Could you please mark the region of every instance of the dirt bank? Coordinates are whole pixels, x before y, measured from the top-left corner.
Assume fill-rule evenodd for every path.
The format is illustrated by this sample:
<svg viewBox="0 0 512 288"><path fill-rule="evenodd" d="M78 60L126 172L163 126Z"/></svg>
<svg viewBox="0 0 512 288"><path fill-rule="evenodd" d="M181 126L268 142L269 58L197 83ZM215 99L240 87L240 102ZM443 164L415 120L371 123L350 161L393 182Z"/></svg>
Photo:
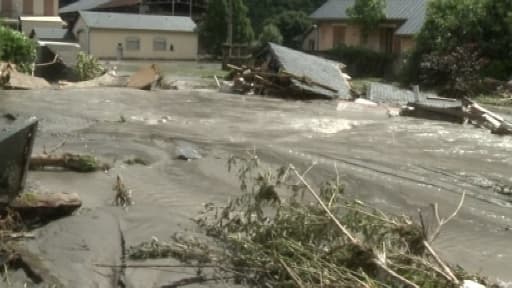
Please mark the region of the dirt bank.
<svg viewBox="0 0 512 288"><path fill-rule="evenodd" d="M196 215L202 202L222 201L237 191L238 184L235 177L225 171L228 155L255 148L264 161L273 164L293 163L300 167L308 166L312 161L319 163L310 175L317 181L334 174L333 164L337 165L351 194L387 210L414 214L417 208L424 208L433 202L439 202L442 213L447 214L457 205L463 190L469 195L459 216L446 227L436 245L442 255L454 263L463 264L465 268L512 282L509 269L512 264L512 246L510 242L512 222L511 197L494 192L496 184L511 185L512 137L493 136L486 130L446 123L404 118L390 118L380 111L351 104L338 111L336 102L297 102L196 91L172 91L148 92L125 89L86 89L58 91L0 91L0 111L42 119L34 153L41 152L44 146L51 147L65 141L62 151L94 154L115 164L110 173L78 174L72 173L30 172L29 187L43 191L79 193L85 205L78 215L56 221L36 231L37 238L26 242L27 249L41 258L43 266L67 287L109 287L116 271L95 267L95 263L108 264L120 263L123 241L127 247L156 236L163 239L192 225L188 219ZM170 271L127 269L127 282L133 287L153 287L195 272L177 269ZM126 211L111 205L113 197L112 184L119 173L133 192L135 204ZM177 153L183 145L192 147L203 157L189 162L177 159ZM136 157L149 161L150 165L125 165L123 160Z"/></svg>

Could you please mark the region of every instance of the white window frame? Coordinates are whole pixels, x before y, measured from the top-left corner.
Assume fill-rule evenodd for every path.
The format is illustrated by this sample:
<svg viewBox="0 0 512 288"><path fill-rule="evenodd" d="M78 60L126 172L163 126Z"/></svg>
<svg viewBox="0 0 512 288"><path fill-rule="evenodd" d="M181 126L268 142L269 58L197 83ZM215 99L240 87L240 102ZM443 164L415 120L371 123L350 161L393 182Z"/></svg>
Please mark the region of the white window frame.
<svg viewBox="0 0 512 288"><path fill-rule="evenodd" d="M131 37L126 37L125 42L125 49L128 51L140 51L141 49L141 42L139 37L133 36L129 36Z"/></svg>
<svg viewBox="0 0 512 288"><path fill-rule="evenodd" d="M167 51L167 39L162 37L155 37L153 40L153 51Z"/></svg>

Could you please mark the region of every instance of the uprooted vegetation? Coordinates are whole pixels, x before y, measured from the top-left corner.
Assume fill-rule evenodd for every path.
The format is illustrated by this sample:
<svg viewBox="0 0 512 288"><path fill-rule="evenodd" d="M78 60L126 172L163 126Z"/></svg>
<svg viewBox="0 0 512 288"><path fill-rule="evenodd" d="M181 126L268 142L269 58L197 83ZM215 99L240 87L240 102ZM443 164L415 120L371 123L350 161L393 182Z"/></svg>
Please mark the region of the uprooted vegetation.
<svg viewBox="0 0 512 288"><path fill-rule="evenodd" d="M168 242L155 239L130 248L127 254L132 260L173 257L197 269L198 276L186 280L201 282L215 280L230 281L252 287L460 287L463 281L471 280L486 284L486 280L474 275L467 274L461 267L447 265L436 253L430 244L439 234L443 225L454 217L463 204L464 196L455 212L446 219L440 218L437 205L433 205L434 218L431 225L421 214L419 224L407 216L389 215L358 200L349 199L338 177L321 185L318 192L304 179L311 167L302 174L292 165L274 170L260 166L258 157L252 154L246 158L232 158L229 162L229 169L237 167L242 195L221 206L211 203L207 204L195 222L212 239L204 241L188 235L176 235Z"/></svg>

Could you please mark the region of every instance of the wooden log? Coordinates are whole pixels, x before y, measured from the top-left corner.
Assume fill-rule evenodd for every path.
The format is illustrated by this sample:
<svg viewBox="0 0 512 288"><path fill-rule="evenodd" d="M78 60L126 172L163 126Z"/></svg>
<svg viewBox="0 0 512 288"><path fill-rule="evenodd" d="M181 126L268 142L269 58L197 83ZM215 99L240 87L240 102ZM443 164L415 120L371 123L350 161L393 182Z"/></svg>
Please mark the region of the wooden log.
<svg viewBox="0 0 512 288"><path fill-rule="evenodd" d="M48 168L58 168L65 169L77 172L93 172L105 168L109 168L104 165L102 165L93 157L89 155L80 155L74 154L66 153L60 156L42 155L36 156L32 156L30 162L29 169L34 170Z"/></svg>
<svg viewBox="0 0 512 288"><path fill-rule="evenodd" d="M77 193L54 193L48 194L24 193L12 201L9 206L13 210L17 212L25 222L44 222L53 220L62 217L70 215L76 210L81 207L82 202Z"/></svg>

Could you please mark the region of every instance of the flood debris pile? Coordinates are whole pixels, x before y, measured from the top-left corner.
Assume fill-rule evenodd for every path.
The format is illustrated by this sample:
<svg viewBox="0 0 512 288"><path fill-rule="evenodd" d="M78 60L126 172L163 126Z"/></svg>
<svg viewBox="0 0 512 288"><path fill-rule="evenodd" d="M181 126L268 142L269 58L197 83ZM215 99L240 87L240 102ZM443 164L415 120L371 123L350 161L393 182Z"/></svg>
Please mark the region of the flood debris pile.
<svg viewBox="0 0 512 288"><path fill-rule="evenodd" d="M499 115L488 110L484 108L474 101L464 97L463 101L465 109L465 113L467 116L467 121L470 121L476 125L484 127L490 130L492 133L502 135L508 135L512 134L512 124Z"/></svg>
<svg viewBox="0 0 512 288"><path fill-rule="evenodd" d="M378 104L386 104L400 106L402 107L400 114L404 116L410 116L430 119L450 121L460 123L465 123L489 129L493 134L506 135L512 134L512 123L508 122L501 116L486 109L474 101L468 98L457 99L440 97L431 93L421 93L417 86L414 91L397 88L391 85L374 82L370 84L366 97L371 101Z"/></svg>
<svg viewBox="0 0 512 288"><path fill-rule="evenodd" d="M37 119L15 119L12 123L0 130L0 179L0 266L4 268L0 272L3 277L8 277L9 270L23 270L28 278L35 284L43 283L46 277L50 276L37 272L33 268L31 255L22 253L19 246L15 245L15 241L30 238L37 237L29 231L44 225L53 220L70 215L83 205L77 193L42 193L25 188L25 182L28 168L31 162L31 154L38 123ZM91 167L82 163L78 165L68 155L65 162L73 167Z"/></svg>
<svg viewBox="0 0 512 288"><path fill-rule="evenodd" d="M269 95L289 98L308 99L312 98L348 100L352 98L350 91L349 76L342 72L343 64L281 46L270 42L266 47L254 55L254 67L239 67L232 65L227 65L232 71L229 78L232 82L223 83L221 89L243 94L252 93L262 95Z"/></svg>
<svg viewBox="0 0 512 288"><path fill-rule="evenodd" d="M50 88L51 86L45 79L37 77L32 76L28 74L22 73L17 71L16 65L9 63L4 62L0 62L0 89L13 89L18 90L41 89Z"/></svg>
<svg viewBox="0 0 512 288"><path fill-rule="evenodd" d="M486 280L466 273L462 268L445 263L435 252L431 244L439 234L443 225L455 217L463 202L463 197L459 206L451 216L445 219L439 216L437 205L433 206L437 216L431 221L424 217L417 223L410 217L387 214L360 201L351 199L346 195L339 178L326 182L317 190L304 179L312 167L301 173L292 165L273 171L260 165L256 155L240 158L231 158L229 168L238 170L242 194L223 205L206 204L199 217L195 221L211 240L200 240L192 236L175 236L167 242L156 239L131 247L128 252L131 259L141 259L173 257L198 269L197 282L209 280L228 281L253 287L458 287L462 287L464 281L474 281L487 285ZM215 269L208 273L206 267ZM163 287L175 287L174 283Z"/></svg>
<svg viewBox="0 0 512 288"><path fill-rule="evenodd" d="M106 87L126 87L128 80L127 76L118 75L115 69L106 72L102 75L93 79L85 81L74 82L64 81L58 81L58 85L60 89L71 88L83 88Z"/></svg>

